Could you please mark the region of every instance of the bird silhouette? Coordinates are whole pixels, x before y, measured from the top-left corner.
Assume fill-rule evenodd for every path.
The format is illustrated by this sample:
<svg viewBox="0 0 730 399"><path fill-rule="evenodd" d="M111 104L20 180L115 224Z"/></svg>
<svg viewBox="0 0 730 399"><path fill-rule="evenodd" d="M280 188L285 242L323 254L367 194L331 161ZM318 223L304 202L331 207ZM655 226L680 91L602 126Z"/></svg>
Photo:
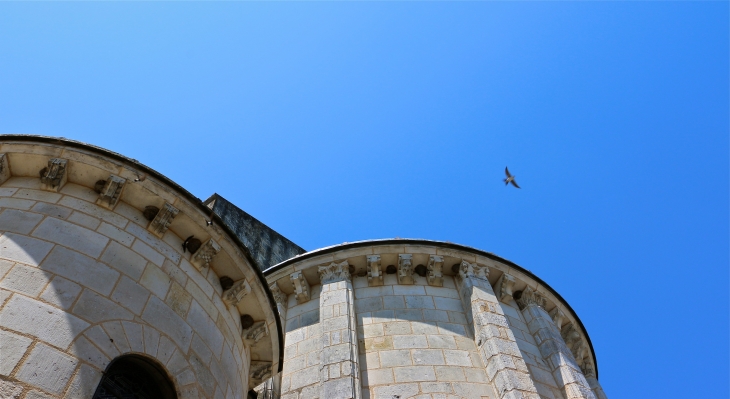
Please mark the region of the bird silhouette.
<svg viewBox="0 0 730 399"><path fill-rule="evenodd" d="M510 183L515 187L519 189L521 187L516 183L515 178L515 176L512 176L509 171L507 167L505 167L505 173L507 177L507 178L504 179L505 185L507 185Z"/></svg>

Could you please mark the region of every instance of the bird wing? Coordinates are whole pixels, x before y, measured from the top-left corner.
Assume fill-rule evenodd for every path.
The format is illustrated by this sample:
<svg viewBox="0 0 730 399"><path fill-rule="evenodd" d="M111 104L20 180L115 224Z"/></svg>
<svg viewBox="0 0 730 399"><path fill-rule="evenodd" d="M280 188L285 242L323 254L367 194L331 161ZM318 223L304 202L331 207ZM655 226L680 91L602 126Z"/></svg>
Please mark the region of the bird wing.
<svg viewBox="0 0 730 399"><path fill-rule="evenodd" d="M505 167L505 173L508 178L512 176L511 175L507 167Z"/></svg>
<svg viewBox="0 0 730 399"><path fill-rule="evenodd" d="M512 181L511 179L511 184L517 188L519 189L520 188L519 186L514 179Z"/></svg>

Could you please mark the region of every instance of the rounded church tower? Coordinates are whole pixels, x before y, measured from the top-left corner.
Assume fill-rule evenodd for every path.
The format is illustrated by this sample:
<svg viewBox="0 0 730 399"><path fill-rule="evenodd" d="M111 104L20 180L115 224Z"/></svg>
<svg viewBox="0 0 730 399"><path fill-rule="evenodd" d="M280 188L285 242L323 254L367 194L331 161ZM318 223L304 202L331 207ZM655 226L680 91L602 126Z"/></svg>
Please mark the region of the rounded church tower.
<svg viewBox="0 0 730 399"><path fill-rule="evenodd" d="M309 252L276 265L265 272L277 301L286 333L281 388L282 399L344 398L403 399L467 398L471 399L538 398L606 398L599 384L595 354L586 330L571 307L548 285L530 272L509 261L479 250L449 243L421 240L396 239L349 243Z"/></svg>
<svg viewBox="0 0 730 399"><path fill-rule="evenodd" d="M282 352L281 328L273 296L247 248L222 220L196 197L152 169L116 153L74 141L34 136L10 135L0 140L0 391L5 398L106 398L110 397L167 398L244 398L253 387L279 371Z"/></svg>

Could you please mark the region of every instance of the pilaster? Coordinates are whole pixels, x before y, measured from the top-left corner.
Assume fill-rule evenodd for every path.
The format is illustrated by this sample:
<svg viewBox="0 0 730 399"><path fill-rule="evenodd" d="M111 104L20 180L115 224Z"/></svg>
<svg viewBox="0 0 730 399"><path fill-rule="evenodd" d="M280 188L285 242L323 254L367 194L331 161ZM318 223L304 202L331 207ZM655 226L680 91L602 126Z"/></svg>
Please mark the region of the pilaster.
<svg viewBox="0 0 730 399"><path fill-rule="evenodd" d="M528 328L537 343L540 353L550 369L559 387L563 389L567 399L596 399L573 355L563 339L554 321L545 309L547 301L541 294L528 287L523 291L516 294L516 300L527 323Z"/></svg>
<svg viewBox="0 0 730 399"><path fill-rule="evenodd" d="M321 398L361 399L361 386L359 377L358 354L356 335L356 324L354 308L354 293L349 270L349 265L347 261L340 263L332 263L318 268L322 289L320 297L320 322L323 330L320 370Z"/></svg>
<svg viewBox="0 0 730 399"><path fill-rule="evenodd" d="M516 399L520 398L539 399L537 392L500 304L487 278L489 270L485 267L462 261L458 271L457 286L467 318L472 325L476 344L483 362L486 367L487 375L496 392L499 399Z"/></svg>

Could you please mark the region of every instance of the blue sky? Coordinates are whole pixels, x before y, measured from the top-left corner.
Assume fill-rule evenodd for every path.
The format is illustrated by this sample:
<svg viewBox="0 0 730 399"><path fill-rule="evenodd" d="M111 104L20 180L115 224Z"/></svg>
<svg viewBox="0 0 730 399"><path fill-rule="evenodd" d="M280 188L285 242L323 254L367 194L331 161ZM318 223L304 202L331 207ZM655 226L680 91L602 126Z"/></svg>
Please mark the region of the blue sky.
<svg viewBox="0 0 730 399"><path fill-rule="evenodd" d="M115 3L0 3L0 132L61 136L109 148L153 167L204 200L215 191L306 249L371 238L402 237L447 240L488 250L530 269L561 293L581 317L594 343L602 386L611 398L728 397L728 225L729 15L727 2L601 2ZM501 182L507 164L523 189L507 187Z"/></svg>

